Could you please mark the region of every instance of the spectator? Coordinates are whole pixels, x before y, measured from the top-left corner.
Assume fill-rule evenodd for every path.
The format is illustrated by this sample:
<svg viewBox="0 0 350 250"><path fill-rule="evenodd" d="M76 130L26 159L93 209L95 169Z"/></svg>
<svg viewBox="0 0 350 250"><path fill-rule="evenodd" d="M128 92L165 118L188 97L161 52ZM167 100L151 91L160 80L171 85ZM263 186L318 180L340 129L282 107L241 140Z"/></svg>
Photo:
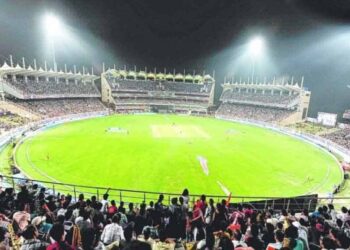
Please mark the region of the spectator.
<svg viewBox="0 0 350 250"><path fill-rule="evenodd" d="M54 224L50 231L50 238L52 239L52 243L47 247L47 250L72 250L75 249L71 247L65 240L65 233L64 226L61 224Z"/></svg>
<svg viewBox="0 0 350 250"><path fill-rule="evenodd" d="M252 224L250 227L250 234L247 239L246 241L248 246L253 248L256 250L260 250L264 249L264 243L259 237L259 228L257 224Z"/></svg>
<svg viewBox="0 0 350 250"><path fill-rule="evenodd" d="M106 193L103 195L103 199L101 201L102 206L100 211L104 214L108 213L107 212L109 203L108 198L109 197L108 193Z"/></svg>
<svg viewBox="0 0 350 250"><path fill-rule="evenodd" d="M22 235L24 239L23 243L21 247L21 250L31 250L38 249L38 250L42 249L46 249L46 248L48 245L49 244L38 239L39 234L37 228L33 225L28 225Z"/></svg>
<svg viewBox="0 0 350 250"><path fill-rule="evenodd" d="M3 229L5 228L0 228L0 250L10 250L9 241L9 240L7 236L7 230Z"/></svg>
<svg viewBox="0 0 350 250"><path fill-rule="evenodd" d="M107 214L108 212L108 218L111 218L113 215L117 213L118 209L117 210L116 204L114 200L113 201L112 199L111 204L108 208Z"/></svg>
<svg viewBox="0 0 350 250"><path fill-rule="evenodd" d="M121 215L117 214L112 217L112 223L105 226L101 236L101 241L106 245L108 245L116 241L118 241L125 240L123 228L119 225L120 220L120 216Z"/></svg>
<svg viewBox="0 0 350 250"><path fill-rule="evenodd" d="M282 248L283 246L284 234L282 230L277 230L275 233L275 243L269 243L267 246L266 250L277 250Z"/></svg>

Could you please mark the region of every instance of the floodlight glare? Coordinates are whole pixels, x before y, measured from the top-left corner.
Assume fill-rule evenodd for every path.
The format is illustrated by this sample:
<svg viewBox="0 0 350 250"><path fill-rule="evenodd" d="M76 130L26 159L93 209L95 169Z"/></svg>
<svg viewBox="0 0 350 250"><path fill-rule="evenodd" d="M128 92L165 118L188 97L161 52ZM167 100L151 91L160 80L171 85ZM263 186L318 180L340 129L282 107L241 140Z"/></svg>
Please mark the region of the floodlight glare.
<svg viewBox="0 0 350 250"><path fill-rule="evenodd" d="M264 49L264 41L262 37L256 37L250 41L249 46L249 51L252 55L256 56L261 55Z"/></svg>
<svg viewBox="0 0 350 250"><path fill-rule="evenodd" d="M51 35L54 33L59 33L61 29L62 25L60 20L54 15L50 13L45 15L43 20L45 29L47 33Z"/></svg>

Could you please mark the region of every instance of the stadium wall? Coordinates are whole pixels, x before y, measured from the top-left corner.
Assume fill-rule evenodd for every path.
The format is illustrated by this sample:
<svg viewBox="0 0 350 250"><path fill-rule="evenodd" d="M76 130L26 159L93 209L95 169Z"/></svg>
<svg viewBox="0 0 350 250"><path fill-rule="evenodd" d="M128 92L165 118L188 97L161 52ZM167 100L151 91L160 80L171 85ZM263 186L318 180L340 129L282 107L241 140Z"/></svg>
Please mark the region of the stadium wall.
<svg viewBox="0 0 350 250"><path fill-rule="evenodd" d="M280 125L284 126L301 122L305 121L307 118L307 116L309 108L311 93L310 91L303 91L305 90L301 91L300 102L297 111L293 113L289 116L280 122Z"/></svg>
<svg viewBox="0 0 350 250"><path fill-rule="evenodd" d="M112 91L110 85L108 83L106 77L105 79L103 72L101 75L101 94L102 102L107 104L111 104L111 103L115 104L115 103L114 99L112 95Z"/></svg>

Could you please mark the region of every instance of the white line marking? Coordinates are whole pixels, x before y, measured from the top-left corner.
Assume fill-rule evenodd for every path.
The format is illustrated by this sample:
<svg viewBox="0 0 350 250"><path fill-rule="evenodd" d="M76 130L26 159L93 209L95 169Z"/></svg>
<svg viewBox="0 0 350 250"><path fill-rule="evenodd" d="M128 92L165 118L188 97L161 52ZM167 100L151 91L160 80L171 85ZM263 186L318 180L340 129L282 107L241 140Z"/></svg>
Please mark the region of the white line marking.
<svg viewBox="0 0 350 250"><path fill-rule="evenodd" d="M201 156L197 156L197 160L198 159L204 173L208 176L209 174L209 170L207 162L207 159Z"/></svg>
<svg viewBox="0 0 350 250"><path fill-rule="evenodd" d="M220 187L222 190L227 196L230 195L231 192L227 189L229 188L227 188L219 181L217 181L217 183Z"/></svg>

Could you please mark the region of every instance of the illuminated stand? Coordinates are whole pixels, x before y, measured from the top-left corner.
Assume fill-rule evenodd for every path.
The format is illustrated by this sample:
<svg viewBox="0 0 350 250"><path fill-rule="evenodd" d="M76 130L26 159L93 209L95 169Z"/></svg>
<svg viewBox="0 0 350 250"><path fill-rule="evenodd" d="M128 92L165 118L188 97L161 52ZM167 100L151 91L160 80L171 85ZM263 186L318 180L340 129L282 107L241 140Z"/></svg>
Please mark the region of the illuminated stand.
<svg viewBox="0 0 350 250"><path fill-rule="evenodd" d="M0 68L0 85L4 95L10 95L19 99L33 99L54 98L75 97L72 95L59 95L61 94L53 95L35 95L26 93L12 84L12 82L17 82L24 85L26 83L30 80L35 82L44 81L48 82L53 80L64 82L67 84L76 84L81 81L84 84L94 84L96 80L100 78L100 77L93 74L93 69L91 69L91 73L84 67L82 68L82 72L78 71L76 66L74 64L73 70L68 70L66 65L64 65L64 70L58 70L56 64L56 70L48 67L46 61L44 63L44 67L37 67L37 62L34 58L33 67L30 65L26 66L26 60L22 57L22 65L13 63L13 59L10 54L9 64L5 61ZM95 94L91 95L76 95L76 97L99 97L102 95L99 94Z"/></svg>
<svg viewBox="0 0 350 250"><path fill-rule="evenodd" d="M214 77L208 74L195 74L195 72L189 74L184 71L183 74L174 71L170 73L165 70L161 72L155 70L151 71L143 70L137 71L135 66L133 70L127 70L125 66L123 69L117 69L115 66L106 70L103 64L103 72L101 75L101 85L102 101L113 108L118 112L169 112L199 114L207 114L210 107L213 106L215 82Z"/></svg>
<svg viewBox="0 0 350 250"><path fill-rule="evenodd" d="M295 82L293 77L289 81L283 78L276 80L276 78L269 82L266 78L261 82L256 79L255 83L250 82L249 79L245 81L241 79L228 81L225 79L223 85L222 83L223 91L219 101L225 103L231 103L241 105L250 105L269 108L283 109L288 110L291 112L289 116L280 121L280 125L286 125L304 121L307 117L310 102L311 92L303 87L304 78L302 77L300 82ZM297 96L291 101L286 104L257 102L249 99L242 100L226 98L224 96L230 93L230 92L258 94L267 97L275 95Z"/></svg>

